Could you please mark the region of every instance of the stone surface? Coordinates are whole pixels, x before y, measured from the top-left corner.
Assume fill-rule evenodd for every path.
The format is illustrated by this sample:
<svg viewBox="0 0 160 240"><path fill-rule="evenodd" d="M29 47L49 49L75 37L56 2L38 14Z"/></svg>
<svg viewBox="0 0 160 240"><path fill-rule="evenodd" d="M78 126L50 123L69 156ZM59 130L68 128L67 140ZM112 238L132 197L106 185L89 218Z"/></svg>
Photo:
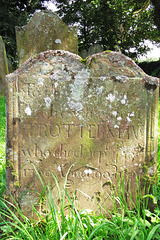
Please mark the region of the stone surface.
<svg viewBox="0 0 160 240"><path fill-rule="evenodd" d="M13 73L7 76L7 166L7 187L19 202L21 208L25 210L25 214L29 216L32 205L38 202L39 196L36 192L42 192L42 186L34 168L35 167L45 183L49 185L52 191L55 203L59 204L59 199L52 174L56 176L60 185L64 184L65 179L67 175L66 189L70 192L71 197L77 189L77 199L79 208L87 208L97 210L97 204L111 208L112 202L108 195L111 193L111 188L117 186L118 175L121 179L124 171L125 187L129 193L129 183L134 198L137 185L136 177L148 178L153 175L156 170L157 152L158 118L158 79L147 76L130 58L115 52L105 52L91 56L86 62L82 63L80 57L65 51L47 51L28 61Z"/></svg>
<svg viewBox="0 0 160 240"><path fill-rule="evenodd" d="M28 58L40 53L41 52L49 50L64 50L69 51L73 53L78 54L78 41L77 32L76 28L68 27L56 14L51 11L42 11L40 12L36 12L28 24L22 27L16 27L17 50L18 52L19 65L25 62Z"/></svg>
<svg viewBox="0 0 160 240"><path fill-rule="evenodd" d="M7 58L6 55L5 46L1 36L0 37L0 96L5 96L5 75L9 73L8 70Z"/></svg>

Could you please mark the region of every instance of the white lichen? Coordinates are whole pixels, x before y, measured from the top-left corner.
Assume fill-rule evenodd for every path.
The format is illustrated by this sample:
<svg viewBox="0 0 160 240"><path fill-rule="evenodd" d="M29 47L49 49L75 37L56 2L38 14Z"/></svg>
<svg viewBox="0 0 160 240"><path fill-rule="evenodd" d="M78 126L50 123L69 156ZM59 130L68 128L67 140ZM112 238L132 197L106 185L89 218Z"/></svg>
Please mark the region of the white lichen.
<svg viewBox="0 0 160 240"><path fill-rule="evenodd" d="M121 76L116 76L116 80L121 81L119 82L125 83L128 79L128 77L123 75L119 75Z"/></svg>
<svg viewBox="0 0 160 240"><path fill-rule="evenodd" d="M124 98L126 101L127 97L127 96L128 95L124 94Z"/></svg>
<svg viewBox="0 0 160 240"><path fill-rule="evenodd" d="M52 102L51 98L47 97L45 98L44 99L45 103L47 108L49 108L51 104L51 100Z"/></svg>
<svg viewBox="0 0 160 240"><path fill-rule="evenodd" d="M102 81L105 81L106 79L106 77L105 76L101 76L99 79Z"/></svg>
<svg viewBox="0 0 160 240"><path fill-rule="evenodd" d="M97 95L98 95L102 94L103 90L103 86L99 87L96 91Z"/></svg>
<svg viewBox="0 0 160 240"><path fill-rule="evenodd" d="M55 42L57 44L62 44L62 41L60 39L56 39Z"/></svg>
<svg viewBox="0 0 160 240"><path fill-rule="evenodd" d="M115 95L114 95L111 93L110 92L106 98L108 101L113 102L115 101Z"/></svg>
<svg viewBox="0 0 160 240"><path fill-rule="evenodd" d="M124 99L122 99L121 102L122 104L126 104L126 100Z"/></svg>
<svg viewBox="0 0 160 240"><path fill-rule="evenodd" d="M54 84L56 89L58 86L58 82L54 82L56 83Z"/></svg>
<svg viewBox="0 0 160 240"><path fill-rule="evenodd" d="M148 170L148 174L151 175L153 175L155 172L154 166L151 166Z"/></svg>
<svg viewBox="0 0 160 240"><path fill-rule="evenodd" d="M70 81L71 80L71 76L67 71L59 69L60 70L57 70L53 75L52 74L50 78L52 79L50 80L63 81Z"/></svg>
<svg viewBox="0 0 160 240"><path fill-rule="evenodd" d="M120 121L122 120L122 117L117 117L117 120Z"/></svg>
<svg viewBox="0 0 160 240"><path fill-rule="evenodd" d="M127 116L126 118L128 122L129 122L133 121Z"/></svg>
<svg viewBox="0 0 160 240"><path fill-rule="evenodd" d="M70 101L69 103L68 101L68 106L69 106L71 110L73 110L77 111L77 112L82 110L83 108L83 107L82 103L78 102Z"/></svg>
<svg viewBox="0 0 160 240"><path fill-rule="evenodd" d="M62 172L61 171L61 166L58 166L58 171Z"/></svg>
<svg viewBox="0 0 160 240"><path fill-rule="evenodd" d="M83 173L88 174L92 174L92 170L91 169L87 169L83 171L85 172Z"/></svg>
<svg viewBox="0 0 160 240"><path fill-rule="evenodd" d="M111 115L112 114L115 118L117 116L117 112L116 111L112 111Z"/></svg>
<svg viewBox="0 0 160 240"><path fill-rule="evenodd" d="M44 79L42 78L38 78L37 83L38 81L38 85L42 85L43 87L44 83Z"/></svg>
<svg viewBox="0 0 160 240"><path fill-rule="evenodd" d="M31 116L32 112L29 106L24 110L27 115Z"/></svg>
<svg viewBox="0 0 160 240"><path fill-rule="evenodd" d="M130 115L130 117L136 116L135 115L133 111Z"/></svg>
<svg viewBox="0 0 160 240"><path fill-rule="evenodd" d="M88 82L88 80L90 76L90 74L87 69L82 69L82 70L78 72L75 76L74 83L72 84L70 84L71 90L71 98L77 101L81 101L82 100L85 88Z"/></svg>

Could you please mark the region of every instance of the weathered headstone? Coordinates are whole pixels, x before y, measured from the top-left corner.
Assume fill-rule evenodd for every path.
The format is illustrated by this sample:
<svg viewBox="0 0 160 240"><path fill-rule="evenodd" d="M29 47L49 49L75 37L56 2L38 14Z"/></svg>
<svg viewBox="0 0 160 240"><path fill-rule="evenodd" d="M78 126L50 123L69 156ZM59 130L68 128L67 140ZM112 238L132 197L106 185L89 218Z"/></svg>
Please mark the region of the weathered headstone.
<svg viewBox="0 0 160 240"><path fill-rule="evenodd" d="M19 201L21 208L25 210L25 214L29 214L32 205L37 203L39 196L36 192L42 192L42 186L32 164L33 163L45 183L49 185L53 192L55 203L58 204L59 199L52 174L56 175L59 183L63 184L67 171L71 168L68 174L67 187L71 195L77 190L77 199L81 208L91 208L95 210L97 205L93 202L98 200L101 205L111 207L111 201L107 194L111 191L111 186L117 185L117 174L121 178L124 172L125 179L129 179L131 190L135 196L136 177L141 176L145 177L154 174L156 167L157 154L158 96L158 79L147 76L130 58L115 52L105 52L91 56L85 64L81 62L80 57L65 51L47 51L28 61L13 73L7 76L7 159L8 163L7 176L7 186L10 191Z"/></svg>
<svg viewBox="0 0 160 240"><path fill-rule="evenodd" d="M7 75L9 73L8 70L7 58L6 55L5 46L1 36L0 37L0 96L5 96L5 75Z"/></svg>
<svg viewBox="0 0 160 240"><path fill-rule="evenodd" d="M80 52L79 54L83 59L87 58L87 57L97 53L103 52L103 47L101 45L97 44L94 44L90 46L88 50L85 49Z"/></svg>
<svg viewBox="0 0 160 240"><path fill-rule="evenodd" d="M41 52L49 50L64 50L69 51L73 53L78 54L78 40L76 28L68 27L56 14L51 11L43 11L39 12L36 12L28 24L22 27L16 27L17 50L18 52L19 65L25 62L28 58L40 53Z"/></svg>

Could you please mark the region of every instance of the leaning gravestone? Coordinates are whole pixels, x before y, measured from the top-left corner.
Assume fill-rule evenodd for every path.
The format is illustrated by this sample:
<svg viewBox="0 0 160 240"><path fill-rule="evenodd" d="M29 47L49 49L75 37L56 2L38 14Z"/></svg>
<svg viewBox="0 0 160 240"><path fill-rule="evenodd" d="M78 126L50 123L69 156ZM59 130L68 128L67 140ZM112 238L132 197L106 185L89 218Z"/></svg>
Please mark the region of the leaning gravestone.
<svg viewBox="0 0 160 240"><path fill-rule="evenodd" d="M25 62L28 58L47 50L64 50L69 51L73 53L78 54L78 40L76 28L69 27L55 14L51 11L42 11L40 12L36 12L28 24L22 27L16 27L16 31L17 49L18 53L19 65Z"/></svg>
<svg viewBox="0 0 160 240"><path fill-rule="evenodd" d="M6 55L5 46L1 36L0 37L0 96L5 96L5 75L7 75L9 73L8 68L7 59Z"/></svg>
<svg viewBox="0 0 160 240"><path fill-rule="evenodd" d="M7 76L7 159L8 163L7 174L7 187L18 201L25 214L29 216L33 204L37 204L39 197L37 193L42 191L42 186L34 168L34 165L43 180L52 190L55 203L60 203L52 173L56 176L60 185L64 183L66 175L68 174L66 186L72 196L76 189L77 199L80 208L88 208L97 209L96 200L103 206L111 207L111 201L108 196L111 192L111 187L117 186L118 177L122 178L123 172L125 180L129 180L131 192L134 196L137 185L136 177L140 176L145 178L153 175L156 169L157 151L157 138L158 132L157 128L158 114L158 79L147 76L130 58L115 52L105 52L91 56L84 65L81 61L80 57L66 51L48 51L40 54L36 57L29 60L13 73Z"/></svg>

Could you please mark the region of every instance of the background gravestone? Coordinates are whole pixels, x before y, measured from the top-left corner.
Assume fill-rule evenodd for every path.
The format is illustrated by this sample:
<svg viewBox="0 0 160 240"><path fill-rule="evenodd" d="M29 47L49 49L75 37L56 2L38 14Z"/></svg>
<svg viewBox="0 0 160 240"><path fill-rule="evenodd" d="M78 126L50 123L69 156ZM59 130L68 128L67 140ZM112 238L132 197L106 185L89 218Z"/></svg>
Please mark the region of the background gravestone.
<svg viewBox="0 0 160 240"><path fill-rule="evenodd" d="M80 52L79 54L83 59L87 58L87 57L97 53L103 52L103 47L101 45L97 44L94 44L90 46L88 50L85 49Z"/></svg>
<svg viewBox="0 0 160 240"><path fill-rule="evenodd" d="M19 66L29 58L41 52L48 50L60 50L58 49L69 51L73 53L78 54L78 40L76 28L69 27L55 14L51 11L43 11L39 12L36 12L28 24L22 27L16 27L17 50L18 52Z"/></svg>
<svg viewBox="0 0 160 240"><path fill-rule="evenodd" d="M86 65L81 63L80 57L65 51L47 51L28 61L13 73L7 76L7 158L8 162L7 175L7 185L12 194L18 199L21 207L29 217L32 205L37 203L39 196L36 192L42 192L42 187L32 164L33 163L45 183L51 187L56 205L59 201L52 173L56 175L59 183L63 184L70 166L66 185L71 195L77 190L77 198L80 208L91 208L96 210L97 206L94 201L98 201L103 206L111 207L111 200L108 196L111 192L111 187L117 186L117 174L121 179L124 172L126 190L129 192L128 182L129 180L131 193L134 198L137 185L136 177L149 178L155 173L157 156L158 114L158 79L147 76L131 59L119 53L111 52L93 55L87 60Z"/></svg>
<svg viewBox="0 0 160 240"><path fill-rule="evenodd" d="M6 55L5 46L1 36L0 37L0 96L5 96L5 75L7 75L9 73L8 68L7 59Z"/></svg>

